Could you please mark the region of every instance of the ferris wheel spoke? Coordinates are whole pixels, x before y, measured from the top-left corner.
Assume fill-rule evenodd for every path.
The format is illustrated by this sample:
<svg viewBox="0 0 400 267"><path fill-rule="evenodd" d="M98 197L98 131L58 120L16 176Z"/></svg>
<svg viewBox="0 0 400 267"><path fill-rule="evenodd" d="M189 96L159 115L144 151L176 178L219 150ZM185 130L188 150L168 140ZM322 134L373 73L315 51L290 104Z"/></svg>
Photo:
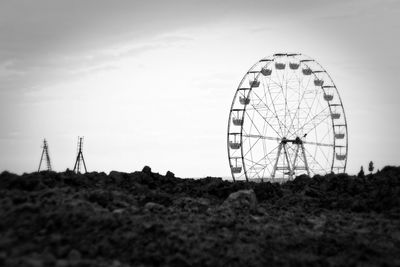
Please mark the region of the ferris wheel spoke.
<svg viewBox="0 0 400 267"><path fill-rule="evenodd" d="M282 86L281 85L275 81L274 80L273 81L270 77L266 79L269 81L270 81L270 82L278 87Z"/></svg>
<svg viewBox="0 0 400 267"><path fill-rule="evenodd" d="M323 147L318 147L321 153L324 157L327 163L329 163L329 160L324 151L322 148Z"/></svg>
<svg viewBox="0 0 400 267"><path fill-rule="evenodd" d="M272 154L279 146L278 144L276 147L275 147L267 153L264 155L263 156L261 159L256 162L253 162L259 164L259 162L260 162L266 158L270 159L267 157ZM248 160L247 158L246 160Z"/></svg>
<svg viewBox="0 0 400 267"><path fill-rule="evenodd" d="M329 117L330 117L330 113L328 113L327 116L326 116L317 123L315 124L314 125L311 129L309 129L307 133L304 134L307 135L311 132L311 131L315 129L323 122Z"/></svg>
<svg viewBox="0 0 400 267"><path fill-rule="evenodd" d="M255 165L260 165L258 166L264 167L264 170L267 166L265 165L260 164L260 162L267 158L270 164L272 164L271 161L268 156L274 152L275 152L275 151L279 146L279 145L277 146L268 153L265 155L259 160L257 162L246 158L244 159L252 163L253 165L248 169L252 169ZM260 173L263 169L262 169L259 171Z"/></svg>
<svg viewBox="0 0 400 267"><path fill-rule="evenodd" d="M308 160L312 159L311 160L310 164L311 163L313 163L313 165L318 165L322 171L323 169L324 171L324 168L315 157L316 156L313 156L306 148L305 151L306 157L308 153ZM310 168L310 172L311 170L313 173L317 173L316 172L315 168Z"/></svg>
<svg viewBox="0 0 400 267"><path fill-rule="evenodd" d="M304 77L303 75L301 79L297 76L299 75L296 75L298 83L299 83L299 88L304 90L298 104L295 115L292 120L289 127L290 128L292 127L295 120L299 115L300 111L300 108L302 103L304 99L304 97L307 91L307 89L309 85L310 79L308 79L306 87L302 87L302 82Z"/></svg>
<svg viewBox="0 0 400 267"><path fill-rule="evenodd" d="M262 139L258 139L253 143L255 144L251 144L249 141L250 145L250 146L246 153L242 156L245 157L250 153L253 148L259 141L260 140Z"/></svg>
<svg viewBox="0 0 400 267"><path fill-rule="evenodd" d="M275 102L276 99L279 95L274 98L272 97L271 90L271 86L268 84L267 83L268 90L267 90L273 107L274 111L275 112L273 112L279 124L279 125L281 132L282 136L283 134L283 132L281 126L282 124L278 117L278 114L276 109ZM277 85L278 88L281 88L281 86L280 84L273 81L274 84ZM263 84L264 94L265 92L265 87ZM269 80L270 81L272 81L270 77Z"/></svg>
<svg viewBox="0 0 400 267"><path fill-rule="evenodd" d="M248 153L251 153L251 149L257 144L259 140L262 140L262 138L258 138L256 142L255 142L252 146L250 142L250 147L246 153L243 157L246 157ZM241 136L250 137L257 137L257 135L249 135L246 133L244 133L246 134ZM269 157L268 159L271 164ZM266 148L264 147L265 148L264 151L266 151ZM265 156L269 156L267 155L271 153L269 153Z"/></svg>
<svg viewBox="0 0 400 267"><path fill-rule="evenodd" d="M296 110L295 116L293 117L290 123L289 128L290 129L292 127L295 120L298 115L300 108L301 103L303 98L304 98L305 92L303 92L302 97Z"/></svg>
<svg viewBox="0 0 400 267"><path fill-rule="evenodd" d="M253 128L253 125L256 130L260 135L262 134L254 122L254 114L256 113L253 113L253 117L252 119L248 113L246 113L247 116L251 122L251 128L252 126ZM250 132L251 130L251 129L250 127Z"/></svg>
<svg viewBox="0 0 400 267"><path fill-rule="evenodd" d="M286 81L284 80L285 76L285 72L282 72L282 79L279 80L279 87L282 97L283 95L284 101L284 108L283 121L281 124L286 128L283 130L281 129L283 137L284 136L286 136L288 132L290 132L286 125L286 121L288 108L287 97L287 85L288 81L286 79ZM283 83L286 82L285 84Z"/></svg>
<svg viewBox="0 0 400 267"><path fill-rule="evenodd" d="M253 138L265 139L270 140L276 141L280 141L283 139L276 137L271 137L262 135L246 134L248 135L243 135L244 137Z"/></svg>
<svg viewBox="0 0 400 267"><path fill-rule="evenodd" d="M281 132L282 133L277 135L282 136L283 134L282 126L281 126L282 124L278 117L277 111L275 106L274 99L272 99L271 91L270 90L268 85L268 91L272 104L274 111L271 110L272 113L274 114L277 121ZM269 110L270 110L266 102L265 104ZM271 126L271 128L273 128L275 132L276 132L275 128ZM265 88L263 84L264 92L265 94ZM259 98L260 98L256 93L254 94Z"/></svg>
<svg viewBox="0 0 400 267"><path fill-rule="evenodd" d="M308 112L306 119L305 120L307 121L310 115L316 101L318 94L314 94L314 97L312 101L311 106L309 106L307 102L305 102L309 110L309 114ZM306 89L305 87L305 92L306 92L308 87L311 80L311 78L309 78L307 84Z"/></svg>
<svg viewBox="0 0 400 267"><path fill-rule="evenodd" d="M283 125L287 126L286 125L287 107L288 106L287 101L287 87L285 87L284 82L284 80L285 72L282 72L282 78L280 82L281 86L280 87L281 90L280 90L284 100L284 108ZM286 136L286 133L287 129L285 129L283 133L283 136ZM286 88L286 92L285 94L285 90Z"/></svg>
<svg viewBox="0 0 400 267"><path fill-rule="evenodd" d="M334 145L332 144L322 143L314 142L304 141L301 143L306 144L319 146L330 147L334 147Z"/></svg>
<svg viewBox="0 0 400 267"><path fill-rule="evenodd" d="M328 107L327 107L321 111L314 116L310 120L305 123L297 130L295 134L297 134L302 130L306 127L305 126L309 125L312 121L328 109ZM316 124L315 124L313 128L306 133L307 134L315 128L322 122L331 115L330 114L329 112L326 116Z"/></svg>
<svg viewBox="0 0 400 267"><path fill-rule="evenodd" d="M255 112L253 111L252 117L251 119L248 113L247 114L247 115L251 121L251 123L249 131L251 132L253 127L254 125L254 127L257 131L258 132L260 133L254 122L254 120ZM251 146L251 141L249 138L249 144L250 148L249 149L245 155L243 155L243 158L245 158L249 152L250 152L250 156L253 161L253 153L251 153L252 152L252 148L257 144L259 140L258 140L252 145ZM244 165L244 162L243 163Z"/></svg>
<svg viewBox="0 0 400 267"><path fill-rule="evenodd" d="M309 103L305 102L307 107L309 110L309 111L305 119L307 121L309 118L311 114L311 111L314 106L316 98L316 96L314 96L312 103L311 101L311 106L307 104ZM312 122L312 119L311 120Z"/></svg>
<svg viewBox="0 0 400 267"><path fill-rule="evenodd" d="M278 136L282 136L276 131L275 127L272 126L264 116L263 117L259 110L254 107L254 105L252 105L254 109L261 117L276 133Z"/></svg>
<svg viewBox="0 0 400 267"><path fill-rule="evenodd" d="M308 88L310 84L311 78L308 78L305 88L303 84L305 75L299 76L301 77L300 79L298 75L296 75L300 90L303 90L303 94L300 100L299 101L298 108L297 106L296 114L294 118L292 123L294 122L295 118L298 118L300 113L300 108L303 102L304 98L304 97L308 91ZM315 97L314 96L313 103L315 99ZM299 120L298 123L299 125ZM310 109L311 111L311 108ZM307 121L307 118L306 119Z"/></svg>
<svg viewBox="0 0 400 267"><path fill-rule="evenodd" d="M288 107L288 89L292 90L291 86L289 84L292 80L295 72L292 72L291 77L286 80L285 87L286 91L285 96L285 103L286 107L285 112L285 125L287 125L286 120L286 113L288 116L290 121L293 121L290 111ZM289 127L284 127L286 128L286 132L285 136L287 136L289 133L292 134L291 130L290 132L291 126L290 124Z"/></svg>
<svg viewBox="0 0 400 267"><path fill-rule="evenodd" d="M302 90L303 88L303 93L301 99L297 102L299 102L294 115L292 118L289 111L289 115L290 123L288 129L287 127L288 132L286 133L289 133L293 135L295 135L295 133L293 133L289 130L292 128L294 120L298 115L300 110L301 104L303 100L308 87L311 79L309 78L305 87L302 85L303 83L304 76L300 79L298 75L294 75L297 72L292 72L294 73L291 77L290 79L294 78L292 77L294 76L297 78L296 80L299 84L298 88L293 88L287 84L290 82L288 80L286 86L286 91L288 88L296 92L298 92ZM285 97L285 103L287 103L287 94Z"/></svg>
<svg viewBox="0 0 400 267"><path fill-rule="evenodd" d="M307 149L305 149L305 153L309 155L314 163L315 163L322 169L320 170L325 170L325 169L315 158ZM315 172L315 171L311 169L309 170L312 171L314 174Z"/></svg>
<svg viewBox="0 0 400 267"><path fill-rule="evenodd" d="M260 172L266 168L265 164L262 164L249 159L244 159L247 161L252 164L247 170L246 168L246 173L248 174L254 172L255 172L255 176L256 175ZM257 166L261 167L259 171L257 173L256 167ZM254 177L249 177L252 178Z"/></svg>
<svg viewBox="0 0 400 267"><path fill-rule="evenodd" d="M327 138L328 138L331 133L332 135L332 131L331 130L333 129L328 129L324 135L321 137L317 139L320 140L319 143L324 143L323 141ZM327 123L328 128L330 126L329 123ZM314 128L315 132L317 128ZM328 121L325 120L325 122L328 122ZM327 143L331 143L333 142L329 142ZM316 132L315 136L317 134Z"/></svg>
<svg viewBox="0 0 400 267"><path fill-rule="evenodd" d="M319 151L320 151L326 160L326 161L329 165L329 160L326 154L324 153L327 151L323 151L326 149L323 149L323 146L318 146ZM325 138L329 135L330 131L329 131L321 138L320 139L321 141L325 140ZM335 145L332 145L332 147L335 147Z"/></svg>
<svg viewBox="0 0 400 267"><path fill-rule="evenodd" d="M268 151L267 146L265 140L262 141L264 151ZM266 169L267 166L266 165L263 171L262 176L263 177L265 177L265 173ZM267 158L270 165L271 163L271 162L268 156Z"/></svg>

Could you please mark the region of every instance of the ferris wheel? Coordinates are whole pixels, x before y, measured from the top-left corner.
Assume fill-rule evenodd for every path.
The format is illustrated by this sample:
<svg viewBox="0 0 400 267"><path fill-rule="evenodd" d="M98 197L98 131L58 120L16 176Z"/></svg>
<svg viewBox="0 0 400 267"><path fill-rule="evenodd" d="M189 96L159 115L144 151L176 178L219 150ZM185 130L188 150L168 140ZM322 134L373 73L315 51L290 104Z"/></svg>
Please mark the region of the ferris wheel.
<svg viewBox="0 0 400 267"><path fill-rule="evenodd" d="M251 67L244 76L239 85L234 96L229 116L227 139L228 155L231 173L234 180L270 180L283 181L292 179L298 175L305 174L312 176L317 174L321 175L333 172L338 173L345 172L346 168L348 151L348 136L346 116L340 96L335 84L325 69L315 60L305 55L280 53L260 60Z"/></svg>

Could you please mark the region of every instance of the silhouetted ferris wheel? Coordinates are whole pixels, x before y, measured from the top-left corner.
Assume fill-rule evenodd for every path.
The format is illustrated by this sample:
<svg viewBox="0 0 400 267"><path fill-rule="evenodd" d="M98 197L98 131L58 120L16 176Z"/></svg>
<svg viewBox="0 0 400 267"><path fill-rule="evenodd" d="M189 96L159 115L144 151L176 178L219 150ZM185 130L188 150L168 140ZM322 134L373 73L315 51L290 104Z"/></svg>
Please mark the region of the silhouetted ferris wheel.
<svg viewBox="0 0 400 267"><path fill-rule="evenodd" d="M261 59L249 69L242 79L236 92L230 109L227 138L228 154L231 173L234 180L259 180L268 179L285 180L292 179L295 175L306 174L312 176L316 174L324 174L332 172L340 173L345 171L347 162L348 146L347 124L344 108L338 91L333 81L327 72L318 62L304 55L282 53Z"/></svg>

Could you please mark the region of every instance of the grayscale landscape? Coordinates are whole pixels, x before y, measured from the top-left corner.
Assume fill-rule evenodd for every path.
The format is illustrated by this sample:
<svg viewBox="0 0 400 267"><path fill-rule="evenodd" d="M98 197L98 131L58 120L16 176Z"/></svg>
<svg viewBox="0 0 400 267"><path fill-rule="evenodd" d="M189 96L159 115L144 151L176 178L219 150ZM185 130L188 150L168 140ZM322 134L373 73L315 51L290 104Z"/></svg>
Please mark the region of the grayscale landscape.
<svg viewBox="0 0 400 267"><path fill-rule="evenodd" d="M67 0L1 0L0 5L0 266L57 267L78 266L400 266L400 128L399 123L400 73L400 2L396 0L303 0L198 1L194 0L149 1Z"/></svg>

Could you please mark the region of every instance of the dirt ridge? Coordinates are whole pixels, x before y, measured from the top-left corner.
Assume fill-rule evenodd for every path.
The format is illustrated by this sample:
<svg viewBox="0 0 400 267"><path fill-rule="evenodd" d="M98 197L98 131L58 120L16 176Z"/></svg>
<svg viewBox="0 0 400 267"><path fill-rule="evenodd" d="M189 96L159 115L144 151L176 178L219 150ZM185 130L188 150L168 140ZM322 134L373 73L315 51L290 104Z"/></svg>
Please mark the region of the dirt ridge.
<svg viewBox="0 0 400 267"><path fill-rule="evenodd" d="M237 266L285 266L298 265L317 266L400 265L400 167L387 167L375 174L360 178L344 174L311 177L301 176L285 184L230 182L220 178L188 179L176 178L171 171L166 175L154 174L148 166L140 172L126 173L113 171L109 174L93 172L84 174L76 174L70 171L62 172L45 172L17 175L7 172L0 173L0 265L5 266Z"/></svg>

